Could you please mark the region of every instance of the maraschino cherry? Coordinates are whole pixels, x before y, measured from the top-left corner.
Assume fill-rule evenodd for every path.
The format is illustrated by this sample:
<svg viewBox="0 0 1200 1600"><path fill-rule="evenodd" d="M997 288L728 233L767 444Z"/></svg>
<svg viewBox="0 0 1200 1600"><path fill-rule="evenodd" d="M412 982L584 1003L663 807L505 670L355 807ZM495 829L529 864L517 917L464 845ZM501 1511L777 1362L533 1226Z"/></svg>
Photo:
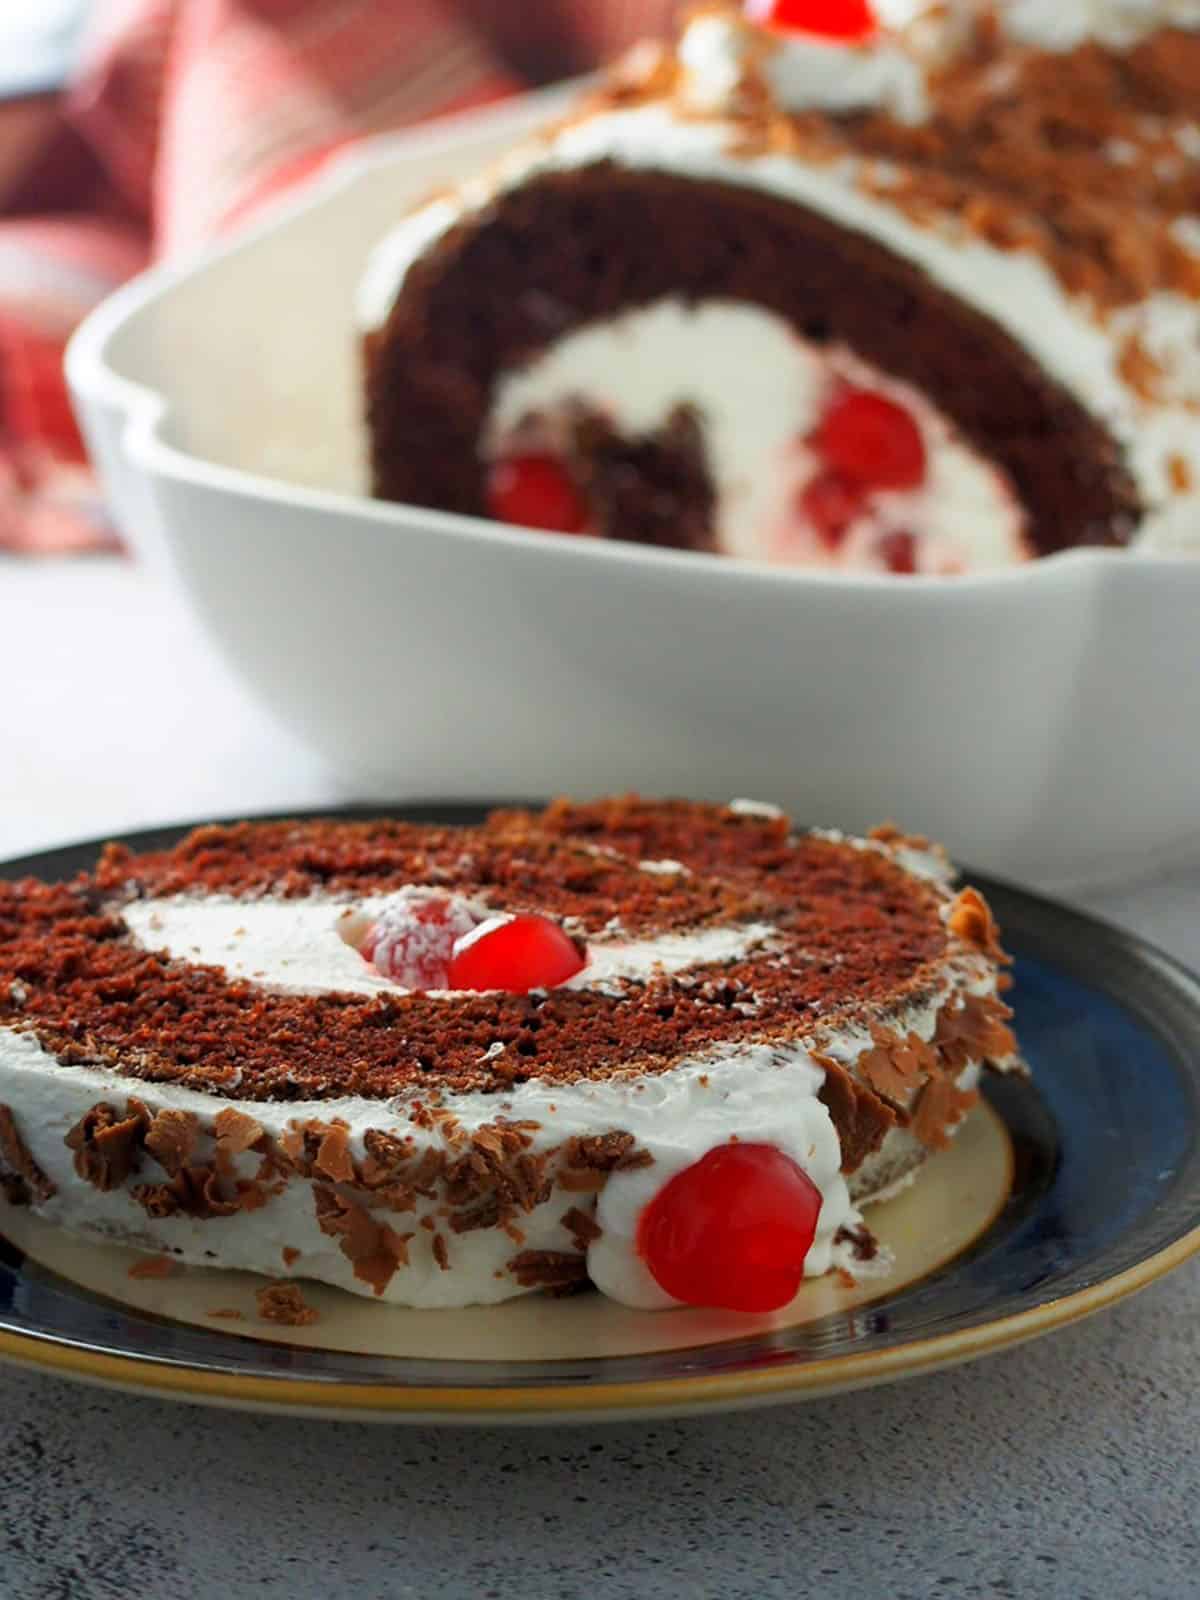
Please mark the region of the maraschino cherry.
<svg viewBox="0 0 1200 1600"><path fill-rule="evenodd" d="M666 1293L685 1304L747 1312L770 1312L789 1304L801 1284L805 1259L813 1243L822 1203L820 1191L798 1164L773 1145L735 1142L717 1147L673 1177L644 1209L638 1227L637 1248L653 1278Z"/></svg>
<svg viewBox="0 0 1200 1600"><path fill-rule="evenodd" d="M840 40L860 41L871 37L877 30L876 18L868 0L750 0L747 10L752 19L775 28L806 32Z"/></svg>
<svg viewBox="0 0 1200 1600"><path fill-rule="evenodd" d="M557 922L536 913L494 917L458 941L449 968L449 987L459 990L499 990L524 994L535 989L548 989L566 982L586 966L586 956Z"/></svg>
<svg viewBox="0 0 1200 1600"><path fill-rule="evenodd" d="M549 455L527 454L500 459L492 465L487 477L486 494L489 513L496 520L519 526L563 533L584 532L589 520L589 510L586 502L561 464Z"/></svg>
<svg viewBox="0 0 1200 1600"><path fill-rule="evenodd" d="M880 392L858 388L847 388L838 392L809 441L831 470L869 490L910 489L919 486L925 478L927 462L924 442L918 425L905 408Z"/></svg>

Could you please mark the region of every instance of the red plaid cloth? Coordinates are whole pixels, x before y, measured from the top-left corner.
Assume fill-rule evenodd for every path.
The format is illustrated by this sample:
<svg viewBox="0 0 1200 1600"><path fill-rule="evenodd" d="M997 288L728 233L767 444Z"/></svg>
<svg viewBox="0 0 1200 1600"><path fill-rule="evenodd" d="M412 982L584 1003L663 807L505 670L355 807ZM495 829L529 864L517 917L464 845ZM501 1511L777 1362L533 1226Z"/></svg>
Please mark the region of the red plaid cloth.
<svg viewBox="0 0 1200 1600"><path fill-rule="evenodd" d="M153 257L202 244L317 168L350 141L441 113L479 105L525 86L530 78L575 69L607 56L666 22L674 0L369 0L102 0L78 78L66 98L64 135L41 187L80 209L59 217L0 217L0 549L62 551L117 542L103 515L61 379L62 348L75 325L105 294Z"/></svg>

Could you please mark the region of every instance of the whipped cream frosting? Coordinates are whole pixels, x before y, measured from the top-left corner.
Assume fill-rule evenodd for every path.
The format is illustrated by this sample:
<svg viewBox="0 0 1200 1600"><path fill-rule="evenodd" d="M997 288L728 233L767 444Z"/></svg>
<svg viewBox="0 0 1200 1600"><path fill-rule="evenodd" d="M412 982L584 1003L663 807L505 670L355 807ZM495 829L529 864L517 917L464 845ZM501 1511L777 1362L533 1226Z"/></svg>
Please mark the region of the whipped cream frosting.
<svg viewBox="0 0 1200 1600"><path fill-rule="evenodd" d="M762 76L777 104L789 112L817 109L835 112L882 109L903 122L916 124L927 119L926 66L901 34L883 29L864 42L847 42L793 30L767 31L754 27L756 7L748 6L746 19L731 10L700 14L684 28L676 53L683 72L682 96L686 105L700 112L735 110L744 97L748 72Z"/></svg>
<svg viewBox="0 0 1200 1600"><path fill-rule="evenodd" d="M1200 304L1173 295L1157 295L1105 323L1086 300L1070 293L1037 253L994 247L949 217L919 225L878 191L868 193L855 181L863 166L854 158L812 165L783 152L749 155L739 146L744 130L734 118L682 116L669 102L653 102L592 115L511 152L498 166L400 223L375 249L360 287L357 318L365 330L383 323L412 263L453 226L503 193L549 171L578 169L600 161L763 190L820 212L850 230L864 234L923 270L933 282L989 317L1107 426L1126 451L1127 463L1149 512L1143 535L1152 540L1160 514L1178 520L1183 502L1192 507L1200 526L1200 496L1180 494L1176 483L1180 463L1200 485L1200 432L1195 425L1195 408L1200 405L1200 377L1195 370L1195 350L1200 347ZM1171 398L1152 405L1126 380L1122 360L1132 333L1163 358Z"/></svg>
<svg viewBox="0 0 1200 1600"><path fill-rule="evenodd" d="M1068 52L1093 41L1111 49L1130 49L1161 27L1200 28L1200 0L999 0L997 10L1007 33L1022 43L1053 52Z"/></svg>

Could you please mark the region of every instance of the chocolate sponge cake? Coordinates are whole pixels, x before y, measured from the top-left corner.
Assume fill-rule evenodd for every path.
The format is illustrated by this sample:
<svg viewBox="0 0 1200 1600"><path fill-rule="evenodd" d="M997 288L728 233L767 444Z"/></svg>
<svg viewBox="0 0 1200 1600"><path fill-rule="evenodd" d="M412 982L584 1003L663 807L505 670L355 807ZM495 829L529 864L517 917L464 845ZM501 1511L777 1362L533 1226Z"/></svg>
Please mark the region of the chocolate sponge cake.
<svg viewBox="0 0 1200 1600"><path fill-rule="evenodd" d="M776 0L776 4L696 6L672 47L636 53L572 115L486 173L416 211L378 245L360 295L374 489L379 496L537 527L792 564L929 574L995 569L1074 546L1168 541L1200 525L1200 450L1194 416L1200 403L1200 185L1195 110L1200 90L1200 34L1169 5L837 5L821 0ZM924 13L903 25L885 25L896 11Z"/></svg>
<svg viewBox="0 0 1200 1600"><path fill-rule="evenodd" d="M0 1168L8 1194L64 1226L194 1261L324 1281L405 1306L459 1306L593 1283L620 1302L653 1308L688 1301L764 1310L790 1299L802 1277L853 1264L873 1250L859 1207L905 1178L948 1139L974 1100L980 1068L1015 1062L994 923L977 892L953 889L940 851L887 829L866 840L795 831L773 807L656 803L629 798L496 814L474 828L329 821L200 828L170 851L140 856L110 846L92 875L64 884L0 883Z"/></svg>

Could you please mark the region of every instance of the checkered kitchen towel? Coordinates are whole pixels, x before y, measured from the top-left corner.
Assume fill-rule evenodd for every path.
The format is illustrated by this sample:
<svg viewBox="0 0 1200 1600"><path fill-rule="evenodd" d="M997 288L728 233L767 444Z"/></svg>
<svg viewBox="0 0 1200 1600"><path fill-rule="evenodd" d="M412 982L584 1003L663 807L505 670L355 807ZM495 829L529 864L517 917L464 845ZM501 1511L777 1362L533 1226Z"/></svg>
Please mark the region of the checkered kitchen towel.
<svg viewBox="0 0 1200 1600"><path fill-rule="evenodd" d="M673 0L97 0L94 22L55 137L0 220L0 549L49 552L95 548L119 542L104 515L62 384L61 352L74 326L106 293L150 260L200 245L313 172L350 141L430 116L485 103L537 81L582 69L668 23ZM40 214L48 198L56 214Z"/></svg>

